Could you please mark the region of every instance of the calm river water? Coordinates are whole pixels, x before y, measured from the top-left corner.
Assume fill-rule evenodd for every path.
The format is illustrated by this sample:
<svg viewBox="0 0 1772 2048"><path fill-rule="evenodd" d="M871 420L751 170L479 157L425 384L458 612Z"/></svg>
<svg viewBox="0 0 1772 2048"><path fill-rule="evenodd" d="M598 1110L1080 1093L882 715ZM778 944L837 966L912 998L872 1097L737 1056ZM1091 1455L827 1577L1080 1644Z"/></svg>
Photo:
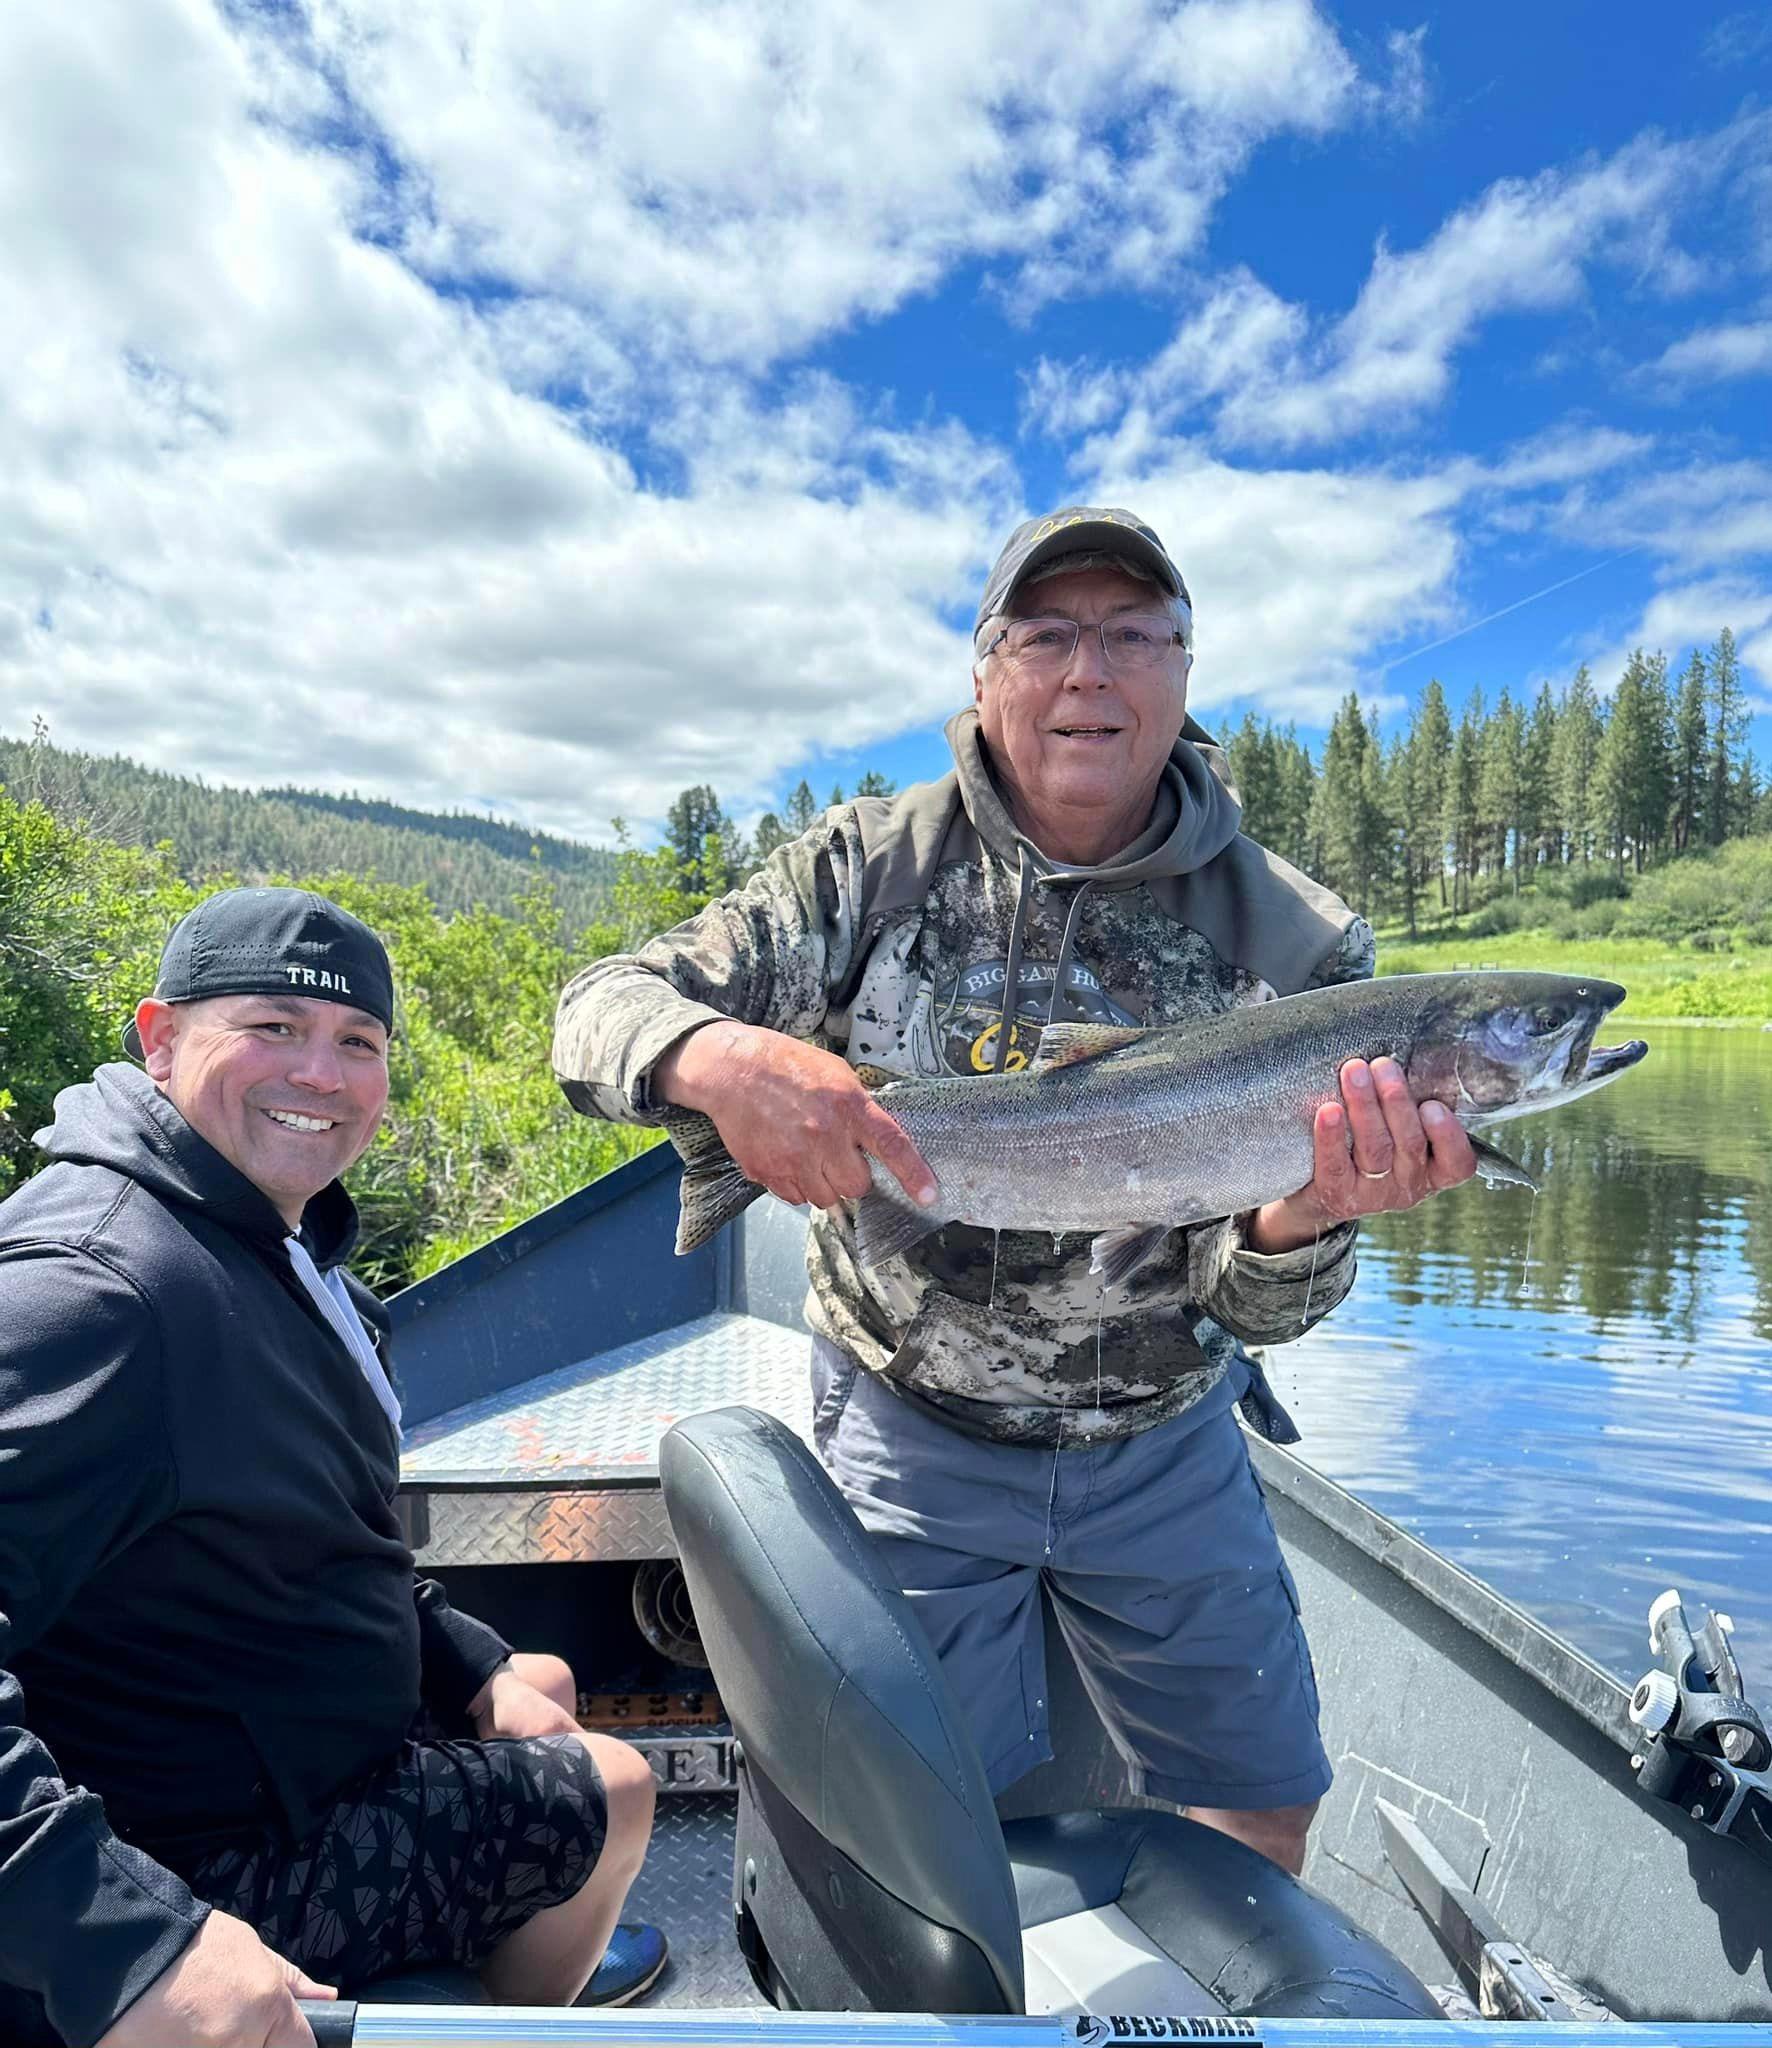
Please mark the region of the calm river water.
<svg viewBox="0 0 1772 2048"><path fill-rule="evenodd" d="M1272 1382L1305 1434L1299 1451L1321 1469L1543 1620L1626 1680L1647 1668L1646 1611L1668 1585L1732 1613L1749 1693L1772 1705L1772 1083L1772 1036L1755 1031L1611 1026L1601 1038L1648 1037L1649 1058L1618 1082L1570 1108L1496 1129L1491 1135L1541 1179L1539 1196L1473 1185L1367 1227L1354 1294L1308 1338L1269 1353Z"/></svg>

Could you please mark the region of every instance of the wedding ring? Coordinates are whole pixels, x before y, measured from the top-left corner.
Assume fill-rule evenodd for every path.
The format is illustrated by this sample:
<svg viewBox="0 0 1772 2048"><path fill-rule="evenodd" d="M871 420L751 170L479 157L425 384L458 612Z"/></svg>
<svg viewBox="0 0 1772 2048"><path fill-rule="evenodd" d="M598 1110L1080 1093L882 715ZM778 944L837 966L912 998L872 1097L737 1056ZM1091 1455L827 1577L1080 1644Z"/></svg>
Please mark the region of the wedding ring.
<svg viewBox="0 0 1772 2048"><path fill-rule="evenodd" d="M1392 1170L1388 1168L1378 1172L1374 1172L1363 1169L1357 1169L1361 1176L1370 1180L1382 1180L1390 1177Z"/></svg>

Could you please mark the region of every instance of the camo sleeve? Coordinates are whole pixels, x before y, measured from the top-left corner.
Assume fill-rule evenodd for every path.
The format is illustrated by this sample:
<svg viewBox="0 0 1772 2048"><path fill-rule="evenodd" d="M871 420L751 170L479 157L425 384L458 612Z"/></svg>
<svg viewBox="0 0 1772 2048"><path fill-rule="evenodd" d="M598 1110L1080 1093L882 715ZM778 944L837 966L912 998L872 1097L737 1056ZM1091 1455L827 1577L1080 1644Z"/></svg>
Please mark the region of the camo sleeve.
<svg viewBox="0 0 1772 2048"><path fill-rule="evenodd" d="M553 1069L574 1108L618 1122L656 1123L661 1119L649 1087L652 1071L670 1047L702 1024L726 1017L809 1040L817 1038L827 1013L830 991L849 970L857 935L864 853L854 805L836 806L804 836L778 849L746 884L630 954L606 957L587 966L566 986L556 1012Z"/></svg>
<svg viewBox="0 0 1772 2048"><path fill-rule="evenodd" d="M1314 1245L1287 1253L1264 1255L1247 1247L1241 1217L1192 1231L1189 1243L1190 1281L1193 1298L1213 1320L1250 1345L1269 1346L1296 1338L1330 1313L1346 1296L1355 1280L1357 1225L1349 1223L1324 1234ZM1332 949L1316 965L1306 985L1316 987L1371 978L1375 971L1375 935L1367 920L1355 916Z"/></svg>

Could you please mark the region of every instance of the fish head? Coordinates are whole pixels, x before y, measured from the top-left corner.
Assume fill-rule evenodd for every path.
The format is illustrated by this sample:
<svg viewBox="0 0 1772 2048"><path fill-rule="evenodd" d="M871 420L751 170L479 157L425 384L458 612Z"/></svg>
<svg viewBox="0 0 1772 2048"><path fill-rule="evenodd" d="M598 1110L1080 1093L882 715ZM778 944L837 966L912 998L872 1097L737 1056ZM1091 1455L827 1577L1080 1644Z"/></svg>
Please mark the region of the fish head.
<svg viewBox="0 0 1772 2048"><path fill-rule="evenodd" d="M1446 979L1455 984L1436 999L1423 1021L1407 1066L1417 1100L1439 1099L1470 1126L1499 1122L1569 1102L1605 1084L1645 1056L1647 1043L1635 1039L1613 1048L1594 1045L1600 1022L1625 996L1621 985L1606 980L1524 972L1466 974Z"/></svg>

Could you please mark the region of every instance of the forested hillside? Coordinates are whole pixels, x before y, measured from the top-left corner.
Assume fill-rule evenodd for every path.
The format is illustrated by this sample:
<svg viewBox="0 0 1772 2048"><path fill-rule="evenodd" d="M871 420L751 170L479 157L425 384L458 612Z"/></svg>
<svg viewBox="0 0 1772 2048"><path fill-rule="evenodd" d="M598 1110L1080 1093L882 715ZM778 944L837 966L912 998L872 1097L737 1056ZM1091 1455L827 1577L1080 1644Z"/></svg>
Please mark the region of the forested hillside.
<svg viewBox="0 0 1772 2048"><path fill-rule="evenodd" d="M1663 654L1634 653L1606 695L1584 665L1560 690L1545 682L1531 701L1473 691L1454 720L1438 681L1430 682L1407 722L1384 735L1375 716L1350 693L1335 716L1319 762L1291 728L1248 716L1227 735L1231 768L1243 801L1243 829L1377 919L1388 918L1408 929L1464 913L1499 893L1515 901L1541 883L1583 905L1626 896L1630 880L1669 858L1772 832L1772 794L1747 746L1750 708L1732 634L1725 628L1707 655L1695 650L1676 680ZM1763 928L1744 930L1718 903L1717 939L1772 940L1772 903L1748 916ZM1492 931L1536 914L1491 902L1483 913Z"/></svg>
<svg viewBox="0 0 1772 2048"><path fill-rule="evenodd" d="M399 886L423 888L442 912L485 907L511 913L534 884L538 865L551 881L564 921L576 930L595 922L604 912L618 857L611 852L464 813L427 813L379 801L290 790L256 793L156 771L120 756L102 757L60 749L46 741L0 737L0 784L17 797L35 798L64 823L87 822L108 842L144 848L170 842L179 873L194 881L224 872L246 879L337 870Z"/></svg>

